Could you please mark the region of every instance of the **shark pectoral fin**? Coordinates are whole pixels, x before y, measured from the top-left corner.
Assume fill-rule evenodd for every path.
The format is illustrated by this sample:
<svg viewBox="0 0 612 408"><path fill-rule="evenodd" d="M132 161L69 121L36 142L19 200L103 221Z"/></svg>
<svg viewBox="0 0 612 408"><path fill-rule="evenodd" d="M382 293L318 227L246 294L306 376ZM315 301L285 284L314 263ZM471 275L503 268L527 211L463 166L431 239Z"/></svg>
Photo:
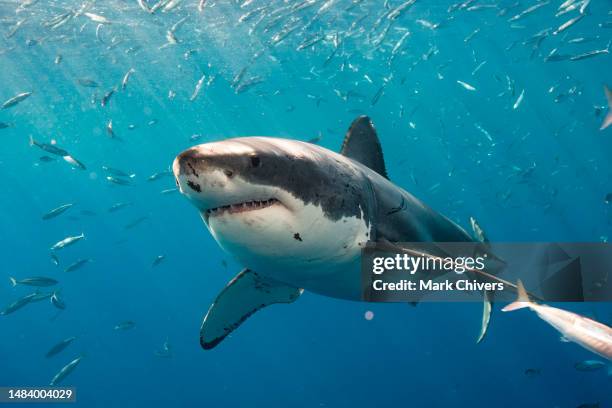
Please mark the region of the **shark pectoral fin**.
<svg viewBox="0 0 612 408"><path fill-rule="evenodd" d="M484 338L487 332L490 320L491 313L492 307L491 297L487 291L485 290L483 300L483 309L481 327L479 335L476 344L480 343Z"/></svg>
<svg viewBox="0 0 612 408"><path fill-rule="evenodd" d="M276 303L290 303L296 300L302 292L302 289L292 287L273 281L268 280L248 269L244 269L232 279L214 301L203 320L200 332L200 344L205 349L212 349L249 317L263 307Z"/></svg>
<svg viewBox="0 0 612 408"><path fill-rule="evenodd" d="M388 179L383 156L381 145L374 127L369 117L365 116L360 116L353 121L345 137L341 150L341 154L359 162L373 170L384 177Z"/></svg>

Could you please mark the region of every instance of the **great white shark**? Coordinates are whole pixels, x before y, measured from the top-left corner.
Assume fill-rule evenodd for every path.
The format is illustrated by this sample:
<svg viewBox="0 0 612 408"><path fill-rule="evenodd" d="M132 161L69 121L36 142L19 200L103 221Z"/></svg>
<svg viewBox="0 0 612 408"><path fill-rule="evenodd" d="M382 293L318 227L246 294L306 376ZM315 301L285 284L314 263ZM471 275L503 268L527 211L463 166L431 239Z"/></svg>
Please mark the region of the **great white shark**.
<svg viewBox="0 0 612 408"><path fill-rule="evenodd" d="M213 348L256 311L271 304L294 302L304 290L331 297L350 300L361 300L360 252L367 242L465 242L474 240L464 229L389 180L376 130L368 117L362 116L354 120L345 137L340 153L307 142L269 137L242 137L198 145L183 151L174 159L173 170L179 190L198 210L204 223L218 244L237 259L245 268L228 283L209 308L201 326L200 341L204 350ZM490 310L485 301L484 331Z"/></svg>

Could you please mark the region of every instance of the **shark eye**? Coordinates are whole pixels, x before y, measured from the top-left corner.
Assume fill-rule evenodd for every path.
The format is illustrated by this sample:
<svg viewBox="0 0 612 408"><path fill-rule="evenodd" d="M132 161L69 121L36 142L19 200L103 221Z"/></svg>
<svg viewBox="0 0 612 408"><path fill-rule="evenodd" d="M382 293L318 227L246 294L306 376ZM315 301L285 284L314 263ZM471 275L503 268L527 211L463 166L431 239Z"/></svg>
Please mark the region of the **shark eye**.
<svg viewBox="0 0 612 408"><path fill-rule="evenodd" d="M257 156L251 156L251 159L250 157L252 167L259 167L261 163L261 161L259 157Z"/></svg>

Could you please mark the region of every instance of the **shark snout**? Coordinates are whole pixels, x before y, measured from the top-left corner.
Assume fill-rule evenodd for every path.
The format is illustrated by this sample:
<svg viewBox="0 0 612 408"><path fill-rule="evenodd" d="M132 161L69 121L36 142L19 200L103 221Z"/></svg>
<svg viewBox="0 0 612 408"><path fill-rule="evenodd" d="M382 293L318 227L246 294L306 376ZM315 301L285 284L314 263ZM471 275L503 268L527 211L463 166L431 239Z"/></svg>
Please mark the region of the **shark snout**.
<svg viewBox="0 0 612 408"><path fill-rule="evenodd" d="M201 173L198 169L204 159L195 148L190 148L179 154L175 159L173 163L173 171L176 183L181 193L190 196L194 194L202 192Z"/></svg>
<svg viewBox="0 0 612 408"><path fill-rule="evenodd" d="M179 191L191 200L203 205L209 201L214 200L217 195L223 194L227 187L228 181L232 179L234 175L232 171L219 166L220 156L206 145L200 145L188 149L179 154L175 159L173 165L173 171Z"/></svg>
<svg viewBox="0 0 612 408"><path fill-rule="evenodd" d="M200 176L198 174L197 168L204 159L199 151L195 148L191 148L184 151L177 156L173 164L173 170L174 174L177 179L181 176L186 175L191 175L196 177Z"/></svg>

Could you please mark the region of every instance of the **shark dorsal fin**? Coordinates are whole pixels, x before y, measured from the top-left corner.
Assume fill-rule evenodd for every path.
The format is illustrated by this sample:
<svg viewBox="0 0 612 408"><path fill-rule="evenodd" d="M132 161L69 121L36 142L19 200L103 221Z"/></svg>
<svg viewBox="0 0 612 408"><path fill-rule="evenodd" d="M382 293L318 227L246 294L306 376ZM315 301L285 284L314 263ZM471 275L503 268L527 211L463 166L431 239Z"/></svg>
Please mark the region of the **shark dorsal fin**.
<svg viewBox="0 0 612 408"><path fill-rule="evenodd" d="M341 154L359 162L373 170L388 179L383 156L381 145L374 127L369 117L365 116L358 116L352 123L345 137L341 150Z"/></svg>

